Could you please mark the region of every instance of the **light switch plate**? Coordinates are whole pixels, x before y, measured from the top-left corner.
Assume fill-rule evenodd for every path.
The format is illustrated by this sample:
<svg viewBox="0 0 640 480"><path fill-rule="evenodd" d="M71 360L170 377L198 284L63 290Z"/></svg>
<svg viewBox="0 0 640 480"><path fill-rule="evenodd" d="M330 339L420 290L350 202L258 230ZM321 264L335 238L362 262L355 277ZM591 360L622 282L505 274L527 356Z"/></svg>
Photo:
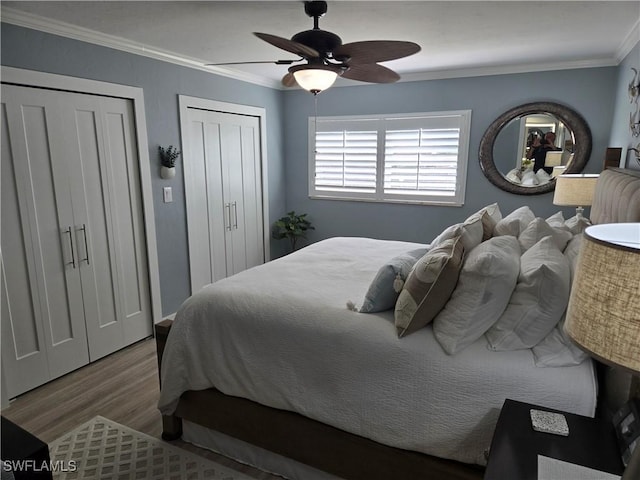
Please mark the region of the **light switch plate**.
<svg viewBox="0 0 640 480"><path fill-rule="evenodd" d="M163 187L163 199L164 203L170 203L173 201L172 196L172 188L170 187Z"/></svg>

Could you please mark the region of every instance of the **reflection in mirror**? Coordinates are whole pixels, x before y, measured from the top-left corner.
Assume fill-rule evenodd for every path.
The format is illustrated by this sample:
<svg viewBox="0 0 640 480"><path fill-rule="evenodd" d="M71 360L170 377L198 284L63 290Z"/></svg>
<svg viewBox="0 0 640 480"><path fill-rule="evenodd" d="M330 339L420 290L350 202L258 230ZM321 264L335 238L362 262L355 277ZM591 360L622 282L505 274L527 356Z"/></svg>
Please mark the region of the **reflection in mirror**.
<svg viewBox="0 0 640 480"><path fill-rule="evenodd" d="M534 194L552 191L555 186L554 177L562 173L577 173L581 171L588 158L591 148L591 137L588 125L575 111L558 104L546 102L523 105L507 112L494 121L483 137L480 148L480 161L483 172L491 182L503 189L513 193Z"/></svg>
<svg viewBox="0 0 640 480"><path fill-rule="evenodd" d="M515 118L503 127L496 137L493 150L494 161L498 170L504 174L505 178L513 183L525 186L534 186L546 183L559 174L569 165L573 157L574 147L574 139L572 133L563 122L553 115L546 113L525 115ZM523 177L527 177L526 173L532 172L537 174L536 179L531 178L528 184L522 182ZM544 170L538 173L540 169Z"/></svg>

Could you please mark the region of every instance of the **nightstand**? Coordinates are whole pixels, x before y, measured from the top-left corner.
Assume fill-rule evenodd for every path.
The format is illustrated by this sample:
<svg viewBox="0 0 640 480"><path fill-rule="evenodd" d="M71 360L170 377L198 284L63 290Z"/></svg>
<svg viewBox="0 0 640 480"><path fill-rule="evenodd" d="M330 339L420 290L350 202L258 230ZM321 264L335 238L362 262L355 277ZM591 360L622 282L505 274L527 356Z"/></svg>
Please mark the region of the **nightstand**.
<svg viewBox="0 0 640 480"><path fill-rule="evenodd" d="M537 480L538 476L537 469L538 455L544 456L606 472L621 475L624 469L621 459L615 434L612 424L604 419L586 417L507 399L502 408L493 438L484 480L516 479L521 480ZM569 429L569 436L565 437L553 434L534 431L531 425L530 409L536 409L565 414Z"/></svg>

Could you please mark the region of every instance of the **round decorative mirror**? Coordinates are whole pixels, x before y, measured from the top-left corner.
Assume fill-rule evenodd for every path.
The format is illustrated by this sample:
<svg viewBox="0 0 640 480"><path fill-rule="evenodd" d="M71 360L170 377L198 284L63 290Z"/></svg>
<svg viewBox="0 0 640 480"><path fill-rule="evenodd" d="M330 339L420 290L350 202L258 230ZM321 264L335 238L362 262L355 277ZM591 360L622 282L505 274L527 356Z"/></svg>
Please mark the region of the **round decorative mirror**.
<svg viewBox="0 0 640 480"><path fill-rule="evenodd" d="M565 173L580 173L586 164L591 152L592 141L589 126L580 114L563 105L550 102L536 102L522 105L509 110L496 119L489 127L481 140L479 153L480 165L485 176L496 186L511 193L529 195L551 192L555 187L555 176Z"/></svg>

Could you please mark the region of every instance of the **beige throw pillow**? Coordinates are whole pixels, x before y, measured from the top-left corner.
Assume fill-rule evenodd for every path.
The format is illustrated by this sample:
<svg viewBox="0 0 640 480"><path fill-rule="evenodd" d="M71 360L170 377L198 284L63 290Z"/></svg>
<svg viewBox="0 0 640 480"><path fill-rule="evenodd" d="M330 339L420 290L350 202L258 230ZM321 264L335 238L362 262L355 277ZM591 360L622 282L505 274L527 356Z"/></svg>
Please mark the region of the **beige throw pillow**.
<svg viewBox="0 0 640 480"><path fill-rule="evenodd" d="M531 348L545 338L558 323L566 309L569 297L570 281L569 262L556 245L551 236L542 239L522 255L520 263L520 272L517 283L506 310L498 320L485 334L492 350L511 350Z"/></svg>
<svg viewBox="0 0 640 480"><path fill-rule="evenodd" d="M479 338L496 322L507 306L517 281L520 268L520 247L516 238L512 236L499 236L490 239L482 243L466 256L457 285L445 307L434 319L433 327L436 338L447 354L454 354L462 350Z"/></svg>
<svg viewBox="0 0 640 480"><path fill-rule="evenodd" d="M461 236L444 241L432 249L415 264L405 283L396 303L394 315L398 336L402 337L416 331L431 322L444 306L456 286L463 261L464 249Z"/></svg>

